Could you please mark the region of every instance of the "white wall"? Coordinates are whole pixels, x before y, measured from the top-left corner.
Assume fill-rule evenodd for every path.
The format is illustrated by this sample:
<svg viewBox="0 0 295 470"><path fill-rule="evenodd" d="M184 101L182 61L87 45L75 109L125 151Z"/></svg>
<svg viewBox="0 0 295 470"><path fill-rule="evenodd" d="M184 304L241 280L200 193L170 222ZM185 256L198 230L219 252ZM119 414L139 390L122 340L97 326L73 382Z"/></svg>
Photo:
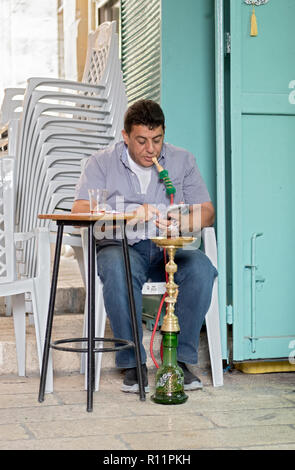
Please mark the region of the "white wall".
<svg viewBox="0 0 295 470"><path fill-rule="evenodd" d="M0 102L2 101L3 93L3 89L7 87L20 87L25 85L27 78L34 76L39 76L58 77L58 52L57 43L58 39L57 24L57 1L53 0L0 0Z"/></svg>
<svg viewBox="0 0 295 470"><path fill-rule="evenodd" d="M77 46L78 26L79 22L76 18L76 0L64 0L63 5L64 36L64 70L65 78L72 80L77 80Z"/></svg>

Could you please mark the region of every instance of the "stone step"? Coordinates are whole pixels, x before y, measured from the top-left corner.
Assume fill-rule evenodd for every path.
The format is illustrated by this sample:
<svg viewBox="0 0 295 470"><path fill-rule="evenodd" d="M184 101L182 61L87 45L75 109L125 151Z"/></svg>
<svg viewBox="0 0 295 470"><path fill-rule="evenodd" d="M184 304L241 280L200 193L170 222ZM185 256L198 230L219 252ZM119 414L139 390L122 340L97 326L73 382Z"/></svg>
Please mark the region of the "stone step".
<svg viewBox="0 0 295 470"><path fill-rule="evenodd" d="M13 318L1 315L0 318L1 325L0 332L0 375L14 374L17 375L17 367L15 341L13 322ZM61 315L57 314L54 318L52 337L53 340L75 337L81 337L83 329L83 314L67 314ZM80 362L81 354L74 352L68 352L53 350L53 355L54 369L55 373L74 373L80 371ZM39 366L38 361L34 327L27 316L26 335L26 375L39 374ZM206 333L202 332L199 351L199 367L204 369L210 367ZM143 342L148 356L147 363L148 367L154 366L150 353L150 341L152 333L143 325L144 337ZM102 368L106 368L110 369L115 368L115 352L103 353L102 364ZM154 342L153 349L155 358L158 364L161 365L160 352L161 335L158 331L154 338ZM113 337L109 323L107 320L105 337Z"/></svg>

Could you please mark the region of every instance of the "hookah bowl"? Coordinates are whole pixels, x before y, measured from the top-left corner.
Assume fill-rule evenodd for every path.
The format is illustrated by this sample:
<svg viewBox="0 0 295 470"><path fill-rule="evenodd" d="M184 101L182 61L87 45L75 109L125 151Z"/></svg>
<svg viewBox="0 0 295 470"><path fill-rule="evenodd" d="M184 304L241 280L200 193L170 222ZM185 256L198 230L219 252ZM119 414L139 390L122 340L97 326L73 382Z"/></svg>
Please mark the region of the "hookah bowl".
<svg viewBox="0 0 295 470"><path fill-rule="evenodd" d="M162 404L182 404L189 398L184 392L184 377L182 369L177 365L177 354L178 336L180 329L178 319L174 312L178 294L178 287L174 280L174 275L177 270L177 266L174 260L176 250L194 241L194 237L186 237L168 238L156 237L151 240L158 246L166 249L169 259L168 263L166 264L165 269L168 275L168 281L166 285L167 295L165 299L166 305L166 311L161 328L161 333L163 336L163 362L157 371L156 376L156 387L155 392L151 398L155 403Z"/></svg>

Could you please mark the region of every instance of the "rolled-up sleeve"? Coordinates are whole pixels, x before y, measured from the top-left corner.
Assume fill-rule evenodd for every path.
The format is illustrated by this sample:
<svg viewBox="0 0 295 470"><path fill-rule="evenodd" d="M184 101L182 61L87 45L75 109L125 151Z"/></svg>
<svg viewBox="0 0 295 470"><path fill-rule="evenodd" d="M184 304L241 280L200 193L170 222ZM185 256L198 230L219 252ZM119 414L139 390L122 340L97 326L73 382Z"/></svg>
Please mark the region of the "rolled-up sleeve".
<svg viewBox="0 0 295 470"><path fill-rule="evenodd" d="M185 176L184 174L183 188L184 202L188 204L199 204L211 201L210 196L205 183L202 177L197 164L195 158L192 154L188 153L187 158Z"/></svg>

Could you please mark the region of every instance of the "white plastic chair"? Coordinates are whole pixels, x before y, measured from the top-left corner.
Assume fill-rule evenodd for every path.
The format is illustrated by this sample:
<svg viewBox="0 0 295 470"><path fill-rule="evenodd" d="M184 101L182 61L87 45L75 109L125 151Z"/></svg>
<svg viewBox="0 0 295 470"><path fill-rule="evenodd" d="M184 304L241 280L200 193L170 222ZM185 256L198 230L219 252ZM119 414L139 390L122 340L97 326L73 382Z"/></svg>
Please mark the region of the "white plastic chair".
<svg viewBox="0 0 295 470"><path fill-rule="evenodd" d="M15 159L11 157L5 157L0 160L0 230L1 234L0 241L0 296L11 296L15 331L18 372L20 376L24 376L26 360L25 332L26 326L25 315L26 311L25 294L29 293L32 301L37 348L40 371L42 362L42 348L45 332L47 311L49 299L50 275L50 256L49 233L46 229L39 229L30 233L14 233L14 175ZM17 257L16 250L20 243L24 243L34 238L37 240L37 274L30 277L17 278L16 263ZM48 370L46 390L52 391L52 362Z"/></svg>
<svg viewBox="0 0 295 470"><path fill-rule="evenodd" d="M88 35L88 39L87 52L82 80L83 82L90 83L97 83L101 80L106 64L109 51L111 47L112 37L116 35L116 21L112 22L106 22L99 26L96 31L92 32ZM99 59L92 63L93 59L92 52L93 49L99 51ZM93 75L94 75L93 69L94 68L96 77L94 81Z"/></svg>
<svg viewBox="0 0 295 470"><path fill-rule="evenodd" d="M223 386L223 369L219 312L218 295L218 278L215 278L213 287L211 303L205 318L208 343L210 357L213 387ZM95 313L96 317L95 334L96 337L104 337L106 317L106 313L103 300L102 283L98 275L96 277L96 283L95 287L96 297ZM207 227L202 229L202 237L205 253L217 270L217 249L215 231L213 227ZM145 295L156 294L164 294L166 290L165 283L157 282L158 283L148 282L143 285L142 293ZM97 353L95 365L96 369L95 380L95 391L99 390L99 386L101 367L102 353ZM87 273L88 238L85 229L81 229L81 234L84 254L85 272ZM87 325L86 323L87 315L84 315L84 327L83 336L87 336ZM81 368L81 373L85 373L85 357L82 357ZM87 378L85 378L85 388L87 383ZM87 307L85 303L85 313ZM96 267L95 272L98 272Z"/></svg>
<svg viewBox="0 0 295 470"><path fill-rule="evenodd" d="M3 100L1 105L0 118L0 126L7 124L13 119L19 119L21 115L22 111L23 97L25 92L25 88L5 88L4 91L4 95Z"/></svg>

